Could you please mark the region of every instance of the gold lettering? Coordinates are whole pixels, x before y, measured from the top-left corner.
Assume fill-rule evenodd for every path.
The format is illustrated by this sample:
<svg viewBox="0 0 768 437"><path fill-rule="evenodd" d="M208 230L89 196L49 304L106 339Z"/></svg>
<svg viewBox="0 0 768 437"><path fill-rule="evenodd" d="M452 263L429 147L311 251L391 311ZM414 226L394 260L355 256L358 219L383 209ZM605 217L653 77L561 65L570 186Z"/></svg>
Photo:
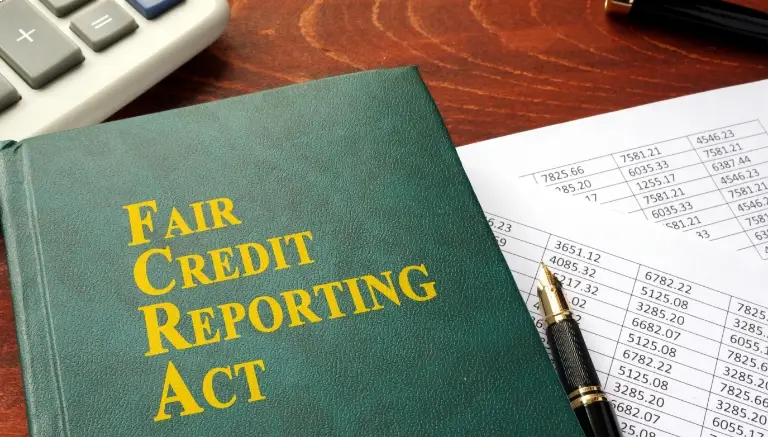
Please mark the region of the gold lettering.
<svg viewBox="0 0 768 437"><path fill-rule="evenodd" d="M238 225L242 223L237 217L235 217L232 211L234 207L232 200L228 198L219 198L207 201L211 209L211 213L214 226L213 229L218 229L228 226L224 223L224 219L233 225Z"/></svg>
<svg viewBox="0 0 768 437"><path fill-rule="evenodd" d="M310 231L305 231L307 232L302 232L288 235L284 237L286 244L290 243L292 239L295 243L297 252L299 256L299 265L303 265L313 263L315 262L309 255L304 238L306 237L308 240L312 240L312 235Z"/></svg>
<svg viewBox="0 0 768 437"><path fill-rule="evenodd" d="M311 323L316 323L323 320L313 312L309 307L311 301L311 297L307 291L300 289L289 291L281 293L286 303L286 306L291 322L288 326L292 327L304 325L305 323L301 318L301 314ZM296 302L295 296L299 296L299 303Z"/></svg>
<svg viewBox="0 0 768 437"><path fill-rule="evenodd" d="M177 402L181 404L182 408L181 416L184 416L202 413L204 410L195 400L172 361L169 361L159 408L157 415L153 419L157 422L169 419L173 417L165 411L168 404ZM174 395L170 395L170 390L173 390Z"/></svg>
<svg viewBox="0 0 768 437"><path fill-rule="evenodd" d="M352 314L359 314L371 311L366 306L360 290L357 283L358 278L351 278L343 280L349 290L351 296L354 304L355 310Z"/></svg>
<svg viewBox="0 0 768 437"><path fill-rule="evenodd" d="M214 318L213 308L209 307L187 312L192 321L193 330L195 334L195 342L194 346L199 346L207 344L216 343L220 341L220 333L217 328L215 332L211 338L212 332L210 320Z"/></svg>
<svg viewBox="0 0 768 437"><path fill-rule="evenodd" d="M368 287L369 293L374 304L371 310L379 310L384 308L378 301L376 297L376 290L398 306L400 305L400 301L391 278L391 271L387 271L380 273L387 279L387 285L374 276L370 275L365 275L361 277Z"/></svg>
<svg viewBox="0 0 768 437"><path fill-rule="evenodd" d="M224 337L224 341L240 338L240 336L236 330L235 324L241 321L245 315L245 309L240 303L229 303L221 305L217 306L221 310L225 328L226 336Z"/></svg>
<svg viewBox="0 0 768 437"><path fill-rule="evenodd" d="M192 254L191 255L181 256L176 259L180 263L183 279L183 289L192 288L198 285L206 285L214 282L202 272L205 263L202 255ZM193 267L190 262L195 262ZM199 284L195 282L195 277L199 283Z"/></svg>
<svg viewBox="0 0 768 437"><path fill-rule="evenodd" d="M337 288L341 291L344 291L341 282L332 282L330 283L318 285L313 288L313 292L317 297L322 290L325 297L330 313L329 319L341 318L347 315L341 311L337 298L333 290Z"/></svg>
<svg viewBox="0 0 768 437"><path fill-rule="evenodd" d="M249 305L248 312L249 319L254 328L263 332L275 332L281 325L284 317L282 309L277 300L269 296L259 296L251 301ZM262 321L259 309L259 303L263 301L267 303L272 313L273 322L271 327L266 327Z"/></svg>
<svg viewBox="0 0 768 437"><path fill-rule="evenodd" d="M284 269L291 266L287 264L281 245L281 237L275 237L267 240L270 244L272 248L276 264L275 270L279 270Z"/></svg>
<svg viewBox="0 0 768 437"><path fill-rule="evenodd" d="M149 282L147 265L148 261L151 256L156 254L163 255L168 262L172 261L171 247L167 246L162 249L153 248L142 253L138 258L134 266L133 274L137 287L146 294L153 296L158 296L163 295L169 292L174 288L176 281L172 279L167 286L161 289L156 288Z"/></svg>
<svg viewBox="0 0 768 437"><path fill-rule="evenodd" d="M247 383L249 388L250 394L249 403L258 401L265 400L266 396L262 395L259 385L255 367L260 367L262 372L265 372L265 367L262 359L254 361L237 364L234 367L236 377L241 369L245 371Z"/></svg>
<svg viewBox="0 0 768 437"><path fill-rule="evenodd" d="M189 226L184 219L177 209L174 207L171 212L168 225L167 232L164 238L166 239L170 239L174 237L174 230L180 230L180 236L188 235L194 232Z"/></svg>
<svg viewBox="0 0 768 437"><path fill-rule="evenodd" d="M248 243L235 246L239 250L243 263L244 271L242 275L244 277L259 274L265 271L269 264L269 254L262 244L255 243ZM253 260L250 253L250 249L254 249L259 259L259 268L255 269L253 265Z"/></svg>
<svg viewBox="0 0 768 437"><path fill-rule="evenodd" d="M203 380L203 395L208 403L215 408L221 409L225 409L233 405L236 400L236 396L234 393L227 402L221 402L216 395L213 386L213 379L216 374L223 373L231 381L233 377L230 366L224 368L220 367L214 368L208 371Z"/></svg>
<svg viewBox="0 0 768 437"><path fill-rule="evenodd" d="M147 211L145 215L142 218L142 208L148 208L153 212L157 213L157 205L155 200L151 200L149 201L141 202L124 206L122 207L127 211L129 221L132 239L128 246L133 246L148 243L150 240L145 237L144 230L144 226L151 232L153 232L153 224L150 211Z"/></svg>
<svg viewBox="0 0 768 437"><path fill-rule="evenodd" d="M175 328L180 320L180 313L177 307L173 303L165 302L137 308L144 313L149 349L144 356L152 356L162 354L169 351L163 346L162 337L165 337L175 349L181 350L193 347L194 345L188 342ZM166 320L164 324L160 326L158 311L164 311Z"/></svg>
<svg viewBox="0 0 768 437"><path fill-rule="evenodd" d="M428 273L424 264L418 265L405 267L399 274L399 284L403 294L415 301L426 301L435 297L437 293L435 289L435 281L422 283L418 285L424 290L424 294L420 295L414 292L408 276L409 272L415 270L422 273L426 277L428 277Z"/></svg>
<svg viewBox="0 0 768 437"><path fill-rule="evenodd" d="M213 263L213 267L215 275L214 282L219 282L238 278L240 276L238 267L232 269L230 265L230 260L233 255L233 250L229 247L213 250L208 252Z"/></svg>
<svg viewBox="0 0 768 437"><path fill-rule="evenodd" d="M207 225L204 213L203 206L204 202L197 202L189 205L193 210L195 218L197 228L196 228L195 232L201 232L206 231L210 229Z"/></svg>

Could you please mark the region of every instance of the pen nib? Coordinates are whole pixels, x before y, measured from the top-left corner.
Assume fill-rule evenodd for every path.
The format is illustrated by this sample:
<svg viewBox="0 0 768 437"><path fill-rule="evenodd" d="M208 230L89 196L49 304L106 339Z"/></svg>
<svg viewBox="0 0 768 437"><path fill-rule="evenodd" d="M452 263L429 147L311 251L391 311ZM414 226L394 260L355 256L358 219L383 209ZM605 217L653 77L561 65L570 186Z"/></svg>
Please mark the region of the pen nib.
<svg viewBox="0 0 768 437"><path fill-rule="evenodd" d="M552 289L559 288L561 284L548 267L544 263L540 263L539 270L536 281L537 281L537 289L542 290L548 288Z"/></svg>
<svg viewBox="0 0 768 437"><path fill-rule="evenodd" d="M548 325L564 317L570 317L570 313L566 298L562 289L562 285L549 268L541 262L536 281L537 285L537 292L540 303L540 308L546 324Z"/></svg>

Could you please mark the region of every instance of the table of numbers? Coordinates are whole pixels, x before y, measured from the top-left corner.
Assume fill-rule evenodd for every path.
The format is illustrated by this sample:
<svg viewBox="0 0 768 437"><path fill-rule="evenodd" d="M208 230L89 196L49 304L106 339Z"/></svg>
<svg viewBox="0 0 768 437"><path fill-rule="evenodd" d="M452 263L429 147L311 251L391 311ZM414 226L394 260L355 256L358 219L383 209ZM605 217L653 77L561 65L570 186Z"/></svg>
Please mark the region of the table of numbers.
<svg viewBox="0 0 768 437"><path fill-rule="evenodd" d="M562 283L572 310L582 330L605 390L613 404L625 436L662 437L672 436L683 437L768 437L768 307L755 304L656 269L490 213L485 213L532 317L546 346L543 321L539 311L534 278L537 274L540 262L547 264Z"/></svg>
<svg viewBox="0 0 768 437"><path fill-rule="evenodd" d="M725 240L736 250L755 250L762 259L768 259L768 134L758 119L694 134L525 175L524 178L532 178L539 184L629 213L641 214L648 219L685 232L690 232L705 240Z"/></svg>

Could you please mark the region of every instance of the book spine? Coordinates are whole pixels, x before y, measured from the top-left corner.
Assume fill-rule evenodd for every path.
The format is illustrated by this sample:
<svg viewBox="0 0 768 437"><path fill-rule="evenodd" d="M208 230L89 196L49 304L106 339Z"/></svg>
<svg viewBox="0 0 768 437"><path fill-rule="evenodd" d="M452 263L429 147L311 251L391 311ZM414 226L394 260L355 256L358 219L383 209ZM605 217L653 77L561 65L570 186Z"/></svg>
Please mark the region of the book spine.
<svg viewBox="0 0 768 437"><path fill-rule="evenodd" d="M68 436L65 407L60 381L59 366L52 327L42 248L40 243L33 188L30 181L27 155L22 143L11 142L0 142L0 214L7 256L17 337L18 341L29 428L31 437L54 436Z"/></svg>

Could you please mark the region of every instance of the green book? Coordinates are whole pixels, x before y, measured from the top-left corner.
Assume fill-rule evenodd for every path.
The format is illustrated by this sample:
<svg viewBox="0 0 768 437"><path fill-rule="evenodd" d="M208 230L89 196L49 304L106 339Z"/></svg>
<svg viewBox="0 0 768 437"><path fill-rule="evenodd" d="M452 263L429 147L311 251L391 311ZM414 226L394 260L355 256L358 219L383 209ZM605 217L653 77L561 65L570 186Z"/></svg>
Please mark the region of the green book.
<svg viewBox="0 0 768 437"><path fill-rule="evenodd" d="M4 144L0 161L2 215L31 436L98 436L451 435L576 436L582 434L457 157L437 109L415 68L352 74L158 114Z"/></svg>

